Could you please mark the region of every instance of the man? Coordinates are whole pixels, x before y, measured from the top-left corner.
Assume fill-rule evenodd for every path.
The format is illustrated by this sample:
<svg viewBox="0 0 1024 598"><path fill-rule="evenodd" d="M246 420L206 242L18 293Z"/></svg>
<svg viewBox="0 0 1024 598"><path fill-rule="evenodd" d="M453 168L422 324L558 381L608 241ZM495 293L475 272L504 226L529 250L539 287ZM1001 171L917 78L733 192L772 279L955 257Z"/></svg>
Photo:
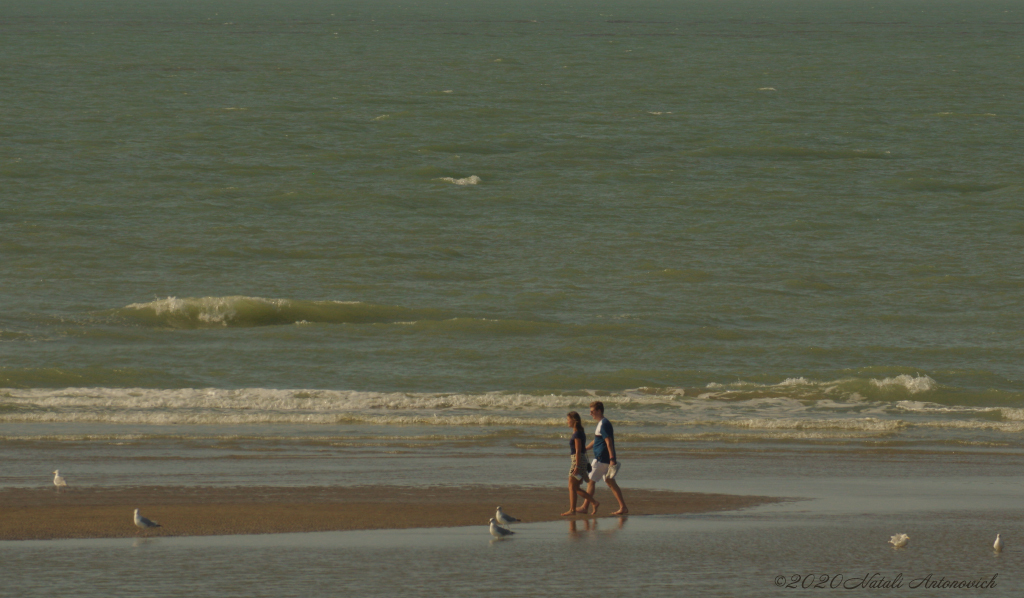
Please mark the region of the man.
<svg viewBox="0 0 1024 598"><path fill-rule="evenodd" d="M604 477L608 471L609 465L616 462L616 453L614 441L614 433L612 425L604 416L604 407L602 402L596 401L590 404L590 414L593 420L598 422L593 440L586 446L588 450L592 448L594 456L587 493L593 495L597 480L602 478L611 490L619 505L619 509L611 515L625 515L629 513L624 501L621 490L614 479L608 479ZM585 514L591 501L586 500L581 511ZM592 513L597 514L597 506L595 505Z"/></svg>

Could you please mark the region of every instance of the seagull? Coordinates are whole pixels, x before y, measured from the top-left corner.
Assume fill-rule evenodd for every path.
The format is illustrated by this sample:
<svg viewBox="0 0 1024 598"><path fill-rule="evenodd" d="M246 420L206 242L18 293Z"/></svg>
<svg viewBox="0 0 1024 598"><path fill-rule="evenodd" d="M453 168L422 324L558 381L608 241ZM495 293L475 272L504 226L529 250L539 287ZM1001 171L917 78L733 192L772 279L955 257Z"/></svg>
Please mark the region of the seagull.
<svg viewBox="0 0 1024 598"><path fill-rule="evenodd" d="M902 533L895 535L891 536L889 543L893 545L894 548L902 548L907 545L909 540L909 536L904 533Z"/></svg>
<svg viewBox="0 0 1024 598"><path fill-rule="evenodd" d="M1001 538L999 533L993 545L993 549L997 552L1001 552L1003 550L1004 544L1003 540Z"/></svg>
<svg viewBox="0 0 1024 598"><path fill-rule="evenodd" d="M54 470L54 478L53 482L59 493L62 489L67 490L67 483L64 477L59 475L59 470Z"/></svg>
<svg viewBox="0 0 1024 598"><path fill-rule="evenodd" d="M507 525L513 522L519 522L522 521L503 512L501 506L498 506L496 511L495 518L498 523L502 524Z"/></svg>
<svg viewBox="0 0 1024 598"><path fill-rule="evenodd" d="M140 515L139 509L135 509L134 514L134 522L136 526L142 529L157 527L161 527L161 525L152 521L151 520Z"/></svg>
<svg viewBox="0 0 1024 598"><path fill-rule="evenodd" d="M497 538L501 538L507 536L512 535L516 533L508 529L497 524L494 518L489 519L490 527L490 531L491 535Z"/></svg>

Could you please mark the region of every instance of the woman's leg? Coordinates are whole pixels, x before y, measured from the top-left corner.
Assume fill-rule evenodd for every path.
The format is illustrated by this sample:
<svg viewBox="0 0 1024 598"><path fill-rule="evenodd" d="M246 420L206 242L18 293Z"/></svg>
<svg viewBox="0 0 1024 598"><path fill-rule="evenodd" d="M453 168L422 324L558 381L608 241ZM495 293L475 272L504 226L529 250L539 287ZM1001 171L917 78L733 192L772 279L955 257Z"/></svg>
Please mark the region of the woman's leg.
<svg viewBox="0 0 1024 598"><path fill-rule="evenodd" d="M570 516L576 514L575 506L577 501L577 493L579 490L579 481L570 475L568 482L570 506L570 510L562 514L562 516Z"/></svg>
<svg viewBox="0 0 1024 598"><path fill-rule="evenodd" d="M576 492L577 495L582 497L585 499L584 506L591 502L593 505L593 514L597 514L597 509L601 504L596 500L592 494L578 487L577 487ZM575 500L573 505L575 508ZM579 511L575 511L573 512L579 513ZM577 482L577 486L579 485L579 482ZM584 513L587 511L583 511Z"/></svg>

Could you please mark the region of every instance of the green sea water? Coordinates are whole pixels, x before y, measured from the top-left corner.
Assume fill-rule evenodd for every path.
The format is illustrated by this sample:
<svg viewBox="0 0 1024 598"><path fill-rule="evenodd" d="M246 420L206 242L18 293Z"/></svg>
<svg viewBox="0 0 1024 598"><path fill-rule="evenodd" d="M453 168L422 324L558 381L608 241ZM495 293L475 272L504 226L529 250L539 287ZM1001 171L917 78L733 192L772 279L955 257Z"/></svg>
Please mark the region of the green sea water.
<svg viewBox="0 0 1024 598"><path fill-rule="evenodd" d="M0 387L19 389L105 388L322 389L342 391L440 393L626 391L639 388L704 389L711 385L846 381L847 391L874 398L871 381L928 379L928 398L945 406L1024 407L1024 274L1022 9L1012 2L521 2L91 2L6 2L0 12Z"/></svg>

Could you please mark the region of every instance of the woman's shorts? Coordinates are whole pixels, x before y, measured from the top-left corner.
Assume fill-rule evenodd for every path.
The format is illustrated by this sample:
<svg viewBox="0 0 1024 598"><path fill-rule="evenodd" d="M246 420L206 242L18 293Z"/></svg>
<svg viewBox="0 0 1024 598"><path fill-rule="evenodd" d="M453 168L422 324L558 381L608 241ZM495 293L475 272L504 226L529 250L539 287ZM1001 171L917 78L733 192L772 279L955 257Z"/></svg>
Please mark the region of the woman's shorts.
<svg viewBox="0 0 1024 598"><path fill-rule="evenodd" d="M581 462L577 472L574 476L573 471L575 464L571 461L569 473L569 477L580 481L584 483L589 483L590 479L586 470L586 462Z"/></svg>

